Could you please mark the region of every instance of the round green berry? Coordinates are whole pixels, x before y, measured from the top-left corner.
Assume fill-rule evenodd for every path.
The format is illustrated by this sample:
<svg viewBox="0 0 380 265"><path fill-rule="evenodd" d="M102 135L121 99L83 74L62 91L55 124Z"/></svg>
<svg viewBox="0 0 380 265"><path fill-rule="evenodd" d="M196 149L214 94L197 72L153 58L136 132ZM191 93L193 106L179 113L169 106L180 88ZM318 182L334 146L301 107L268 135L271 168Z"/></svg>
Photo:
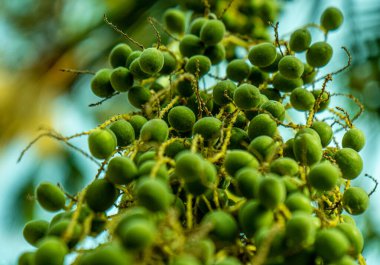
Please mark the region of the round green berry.
<svg viewBox="0 0 380 265"><path fill-rule="evenodd" d="M309 30L305 28L301 28L293 32L290 37L289 45L291 50L295 52L302 52L308 49L311 43L312 38L311 34Z"/></svg>
<svg viewBox="0 0 380 265"><path fill-rule="evenodd" d="M168 115L168 119L170 126L171 126L176 130L182 132L191 131L196 120L196 118L194 112L189 108L185 106L176 106L169 111Z"/></svg>
<svg viewBox="0 0 380 265"><path fill-rule="evenodd" d="M248 84L242 84L234 91L233 98L235 103L237 107L244 110L251 109L257 107L260 103L261 98L260 96L260 92L258 88L252 85Z"/></svg>
<svg viewBox="0 0 380 265"><path fill-rule="evenodd" d="M201 17L194 19L190 24L190 33L199 37L200 35L201 29L206 22L208 21L207 18Z"/></svg>
<svg viewBox="0 0 380 265"><path fill-rule="evenodd" d="M140 63L140 57L136 59L131 63L131 64L129 69L132 74L133 75L135 79L140 80L148 78L152 75L150 74L149 74L142 70Z"/></svg>
<svg viewBox="0 0 380 265"><path fill-rule="evenodd" d="M128 221L130 222L125 222L119 229L119 236L123 245L126 249L133 250L141 250L152 245L156 237L157 230L153 223L149 220L143 219L137 219L133 220Z"/></svg>
<svg viewBox="0 0 380 265"><path fill-rule="evenodd" d="M141 54L139 58L139 62L140 64L141 70L148 74L154 74L159 72L162 68L164 64L164 57L161 51L155 48L146 48Z"/></svg>
<svg viewBox="0 0 380 265"><path fill-rule="evenodd" d="M181 11L180 10L171 8L171 9L166 10L163 16L164 24L167 30L172 33L183 34L185 30L185 14Z"/></svg>
<svg viewBox="0 0 380 265"><path fill-rule="evenodd" d="M210 140L214 140L220 137L222 127L222 123L219 119L212 117L204 117L195 122L195 123L193 127L193 135L200 134L206 141Z"/></svg>
<svg viewBox="0 0 380 265"><path fill-rule="evenodd" d="M150 160L141 164L138 169L138 176L151 176L156 177L164 181L166 181L169 179L169 175L168 170L165 164L161 164L156 172L153 172L153 168L154 169L156 165L156 161L152 160ZM152 174L155 173L154 175Z"/></svg>
<svg viewBox="0 0 380 265"><path fill-rule="evenodd" d="M290 95L290 101L294 109L298 110L299 111L308 111L312 109L314 107L315 99L312 93L309 91L301 87L300 87L293 90Z"/></svg>
<svg viewBox="0 0 380 265"><path fill-rule="evenodd" d="M128 121L124 120L119 120L112 123L109 128L115 135L117 139L117 145L121 147L126 146L132 143L135 139L135 132L133 127Z"/></svg>
<svg viewBox="0 0 380 265"><path fill-rule="evenodd" d="M144 141L145 142L156 142L161 143L167 140L168 138L169 133L169 129L165 121L160 119L151 119L142 126L141 130L140 139Z"/></svg>
<svg viewBox="0 0 380 265"><path fill-rule="evenodd" d="M342 141L342 146L345 148L349 148L353 149L358 152L364 147L366 140L363 131L357 128L350 128L344 135Z"/></svg>
<svg viewBox="0 0 380 265"><path fill-rule="evenodd" d="M246 151L242 150L232 150L227 152L224 162L224 166L227 172L231 176L235 176L235 173L240 170L240 169L245 167L254 168L258 168L259 164L257 160L253 155Z"/></svg>
<svg viewBox="0 0 380 265"><path fill-rule="evenodd" d="M137 168L133 161L130 158L126 157L113 157L108 164L108 165L106 173L106 177L111 183L116 184L127 184L131 182L137 175Z"/></svg>
<svg viewBox="0 0 380 265"><path fill-rule="evenodd" d="M111 51L109 55L109 59L110 65L114 68L116 68L120 66L125 67L127 59L132 52L132 50L129 45L128 45L124 43L119 43L121 44L117 44Z"/></svg>
<svg viewBox="0 0 380 265"><path fill-rule="evenodd" d="M328 64L333 54L333 50L331 46L328 43L324 42L317 42L313 44L312 44L308 50L307 49L306 58L307 62L310 66L318 68L322 67Z"/></svg>
<svg viewBox="0 0 380 265"><path fill-rule="evenodd" d="M295 56L287 55L282 58L279 62L278 67L280 74L286 78L291 79L296 79L301 77L304 71L304 64L297 58Z"/></svg>
<svg viewBox="0 0 380 265"><path fill-rule="evenodd" d="M343 257L347 252L349 248L349 241L341 231L335 228L326 228L328 229L323 229L317 232L315 243L315 250L319 256L320 256L326 261L332 261L337 260Z"/></svg>
<svg viewBox="0 0 380 265"><path fill-rule="evenodd" d="M348 148L342 148L335 154L334 159L335 159L337 164L341 170L342 172L342 177L350 180L354 179L359 176L359 175L362 171L363 167L363 161L361 157L354 149Z"/></svg>
<svg viewBox="0 0 380 265"><path fill-rule="evenodd" d="M271 226L274 217L273 212L265 207L257 200L249 200L239 209L238 218L241 229L245 233L247 237L251 237L258 231L263 228Z"/></svg>
<svg viewBox="0 0 380 265"><path fill-rule="evenodd" d="M126 68L128 68L129 69L132 63L135 59L139 58L142 52L140 51L133 51L128 57L126 62L126 66L125 64Z"/></svg>
<svg viewBox="0 0 380 265"><path fill-rule="evenodd" d="M91 89L94 94L99 97L105 98L111 96L115 91L111 84L110 78L111 76L112 70L110 69L100 69L102 70L97 71L93 77L91 81Z"/></svg>
<svg viewBox="0 0 380 265"><path fill-rule="evenodd" d="M260 114L253 118L249 124L248 131L248 135L250 139L253 139L257 137L262 135L266 135L272 137L274 136L277 130L277 123L273 120L269 114L263 113L265 114Z"/></svg>
<svg viewBox="0 0 380 265"><path fill-rule="evenodd" d="M136 197L139 205L143 206L149 210L154 212L161 211L165 211L169 208L171 201L171 193L166 183L159 179L155 178L146 177L140 179L136 184L135 190L136 192Z"/></svg>
<svg viewBox="0 0 380 265"><path fill-rule="evenodd" d="M118 190L117 190L113 184L108 181L104 179L96 179L88 186L85 197L88 207L92 210L96 212L101 212L105 211L111 207L112 207L117 198L119 194Z"/></svg>
<svg viewBox="0 0 380 265"><path fill-rule="evenodd" d="M273 86L276 90L277 89L282 92L290 92L296 88L298 87L302 87L303 85L303 80L300 78L292 79L288 79L279 73L278 73L274 75L273 80Z"/></svg>
<svg viewBox="0 0 380 265"><path fill-rule="evenodd" d="M328 92L324 91L320 99L319 107L317 108L317 112L321 112L327 109L329 105L330 101L330 96ZM315 90L312 92L316 100L316 102L318 98L322 92L322 90Z"/></svg>
<svg viewBox="0 0 380 265"><path fill-rule="evenodd" d="M273 174L264 177L261 181L258 188L258 199L260 200L261 204L268 208L269 209L273 209L277 208L280 204L284 202L286 197L286 189L284 184L281 179L277 176Z"/></svg>
<svg viewBox="0 0 380 265"><path fill-rule="evenodd" d="M309 181L312 187L313 187L318 190L323 191L328 191L333 189L337 184L338 180L341 175L339 168L327 161L327 160L314 165L311 169L308 176Z"/></svg>
<svg viewBox="0 0 380 265"><path fill-rule="evenodd" d="M147 121L148 120L144 117L140 115L133 115L129 120L129 122L132 126L134 130L135 134L135 138L139 137L140 133L140 131L142 127Z"/></svg>
<svg viewBox="0 0 380 265"><path fill-rule="evenodd" d="M252 140L248 147L248 151L251 153L261 161L270 161L276 154L279 148L279 144L273 140L274 139L270 137L265 135L262 135L257 137Z"/></svg>
<svg viewBox="0 0 380 265"><path fill-rule="evenodd" d="M309 198L302 193L300 192L294 192L287 196L285 203L286 207L292 212L304 212L308 214L312 214L313 212L313 207Z"/></svg>
<svg viewBox="0 0 380 265"><path fill-rule="evenodd" d="M270 171L279 175L282 176L288 175L289 176L294 176L298 175L299 171L299 167L297 163L294 159L287 157L281 157L271 162L270 167Z"/></svg>
<svg viewBox="0 0 380 265"><path fill-rule="evenodd" d="M48 236L53 236L63 238L67 230L70 225L71 221L70 219L63 219L50 226L48 233ZM69 248L72 248L79 242L83 229L82 225L76 222L72 229L72 233L70 238L66 243Z"/></svg>
<svg viewBox="0 0 380 265"><path fill-rule="evenodd" d="M312 124L311 128L317 132L320 138L322 146L325 147L330 143L333 137L333 131L330 125L325 122L321 121L316 121Z"/></svg>
<svg viewBox="0 0 380 265"><path fill-rule="evenodd" d="M325 9L321 16L320 21L322 27L328 31L330 31L335 30L339 28L343 22L344 19L341 10L335 7L329 7Z"/></svg>
<svg viewBox="0 0 380 265"><path fill-rule="evenodd" d="M262 179L262 177L260 173L255 169L251 167L244 167L242 168L236 172L235 176L236 182L236 190L238 195L242 195L248 199L258 198L258 191L259 185Z"/></svg>
<svg viewBox="0 0 380 265"><path fill-rule="evenodd" d="M267 73L273 73L278 71L280 69L278 68L280 60L284 57L283 56L282 54L277 52L276 58L275 61L268 66L264 67L260 67L260 70Z"/></svg>
<svg viewBox="0 0 380 265"><path fill-rule="evenodd" d="M276 48L273 44L269 43L263 43L253 46L249 51L248 58L253 65L260 67L266 67L272 64L276 59L277 55Z"/></svg>
<svg viewBox="0 0 380 265"><path fill-rule="evenodd" d="M174 54L168 51L163 51L162 54L164 58L164 63L162 68L160 71L161 74L168 75L172 73L176 70L177 66L177 60Z"/></svg>
<svg viewBox="0 0 380 265"><path fill-rule="evenodd" d="M178 79L175 86L178 93L183 97L189 97L193 95L194 94L194 90L193 88L196 81L195 77L193 75L189 74L184 74Z"/></svg>
<svg viewBox="0 0 380 265"><path fill-rule="evenodd" d="M101 265L105 264L110 265L125 265L132 264L132 259L130 255L125 251L116 243L109 243L101 245L95 249L81 256L79 260L78 265Z"/></svg>
<svg viewBox="0 0 380 265"><path fill-rule="evenodd" d="M358 187L351 187L344 191L343 197L342 204L343 202L343 207L349 214L354 215L359 215L363 213L368 208L369 204L369 197L367 193L362 188Z"/></svg>
<svg viewBox="0 0 380 265"><path fill-rule="evenodd" d="M133 86L128 92L128 99L131 105L137 108L141 109L143 105L149 102L150 98L151 98L151 94L148 88L147 87L137 86Z"/></svg>
<svg viewBox="0 0 380 265"><path fill-rule="evenodd" d="M96 129L89 135L88 139L88 143L91 154L96 158L101 159L105 159L109 157L114 151L116 149L117 143L117 139L115 135L110 129L106 128L107 129Z"/></svg>
<svg viewBox="0 0 380 265"><path fill-rule="evenodd" d="M217 104L222 106L227 104L230 102L237 87L236 86L232 81L228 80L224 80L217 83L213 88L213 99Z"/></svg>
<svg viewBox="0 0 380 265"><path fill-rule="evenodd" d="M194 55L189 59L185 66L185 70L190 73L196 76L202 77L203 76L207 73L208 73L211 67L211 62L209 58L203 55Z"/></svg>
<svg viewBox="0 0 380 265"><path fill-rule="evenodd" d="M283 104L277 101L273 100L269 100L265 102L260 106L261 109L266 111L270 113L273 117L281 121L283 121L285 117L285 109Z"/></svg>
<svg viewBox="0 0 380 265"><path fill-rule="evenodd" d="M350 243L350 245L349 252L354 256L356 256L362 252L364 244L364 241L363 236L361 232L354 224L345 223L341 223L336 226L337 230L338 229L346 236Z"/></svg>
<svg viewBox="0 0 380 265"><path fill-rule="evenodd" d="M133 76L131 72L126 68L121 66L116 68L112 71L112 72L110 76L110 82L114 90L120 92L125 92L129 90L132 86L134 82Z"/></svg>
<svg viewBox="0 0 380 265"><path fill-rule="evenodd" d="M185 57L190 57L196 55L203 54L205 47L203 43L200 39L200 38L194 35L188 34L182 38L182 39L179 44L179 49L181 54Z"/></svg>
<svg viewBox="0 0 380 265"><path fill-rule="evenodd" d="M226 52L224 47L220 42L219 44L212 46L210 46L206 47L204 54L206 56L209 58L212 64L212 65L216 65L223 61L224 60L226 56Z"/></svg>
<svg viewBox="0 0 380 265"><path fill-rule="evenodd" d="M311 165L316 163L320 161L322 157L323 152L321 143L319 139L312 135L307 133L303 133L303 134L298 135L294 138L293 151L296 159L302 164L307 165Z"/></svg>
<svg viewBox="0 0 380 265"><path fill-rule="evenodd" d="M238 227L236 222L234 218L230 214L225 212L221 210L216 210L205 215L202 221L205 224L209 223L212 227L210 231L210 235L220 241L234 242L234 241L238 234Z"/></svg>
<svg viewBox="0 0 380 265"><path fill-rule="evenodd" d="M23 229L23 235L26 241L31 244L31 245L36 246L39 241L40 240L46 236L49 227L49 223L47 221L43 220L32 220L25 224L24 228Z"/></svg>
<svg viewBox="0 0 380 265"><path fill-rule="evenodd" d="M237 82L240 82L247 78L250 72L250 67L247 62L243 59L235 59L228 63L226 70L227 76L230 79Z"/></svg>
<svg viewBox="0 0 380 265"><path fill-rule="evenodd" d="M314 224L311 217L308 213L302 212L298 212L292 215L291 219L286 223L286 230L285 234L287 246L291 248L303 248L311 246L315 242L316 228L317 228Z"/></svg>
<svg viewBox="0 0 380 265"><path fill-rule="evenodd" d="M223 38L225 33L225 27L222 21L218 20L209 20L203 24L200 31L200 39L207 45L215 45L219 43Z"/></svg>
<svg viewBox="0 0 380 265"><path fill-rule="evenodd" d="M46 210L52 212L54 212L64 208L65 204L65 196L63 192L59 187L48 182L41 182L36 189L36 194L37 200L42 207Z"/></svg>
<svg viewBox="0 0 380 265"><path fill-rule="evenodd" d="M38 244L38 248L35 253L34 262L35 265L63 265L64 263L65 256L68 252L68 250L66 244L60 239L51 237L47 237Z"/></svg>
<svg viewBox="0 0 380 265"><path fill-rule="evenodd" d="M34 265L35 253L33 252L23 252L18 258L18 265Z"/></svg>
<svg viewBox="0 0 380 265"><path fill-rule="evenodd" d="M344 256L340 259L331 263L328 264L330 265L357 265L358 263L351 257L347 255Z"/></svg>
<svg viewBox="0 0 380 265"><path fill-rule="evenodd" d="M250 72L247 78L247 80L251 82L251 84L256 85L254 86L258 86L261 84L265 82L268 77L268 74L264 72L259 68L255 66L253 66L250 68Z"/></svg>

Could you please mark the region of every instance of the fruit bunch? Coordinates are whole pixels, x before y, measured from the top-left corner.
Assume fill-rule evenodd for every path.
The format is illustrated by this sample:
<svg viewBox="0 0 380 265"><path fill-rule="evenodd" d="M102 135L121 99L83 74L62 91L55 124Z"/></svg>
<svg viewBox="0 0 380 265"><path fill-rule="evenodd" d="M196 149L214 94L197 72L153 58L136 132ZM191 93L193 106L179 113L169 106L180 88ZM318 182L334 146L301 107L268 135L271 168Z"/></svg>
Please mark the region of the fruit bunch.
<svg viewBox="0 0 380 265"><path fill-rule="evenodd" d="M352 124L361 112L351 118L343 108L330 106L330 97L337 96L327 88L335 72L318 78L318 71L330 62L334 49L324 40L313 40L308 26L295 30L288 39L279 39L277 31L274 41L245 40L227 31L224 22L206 8L205 15L188 17L192 10L170 9L164 13L162 25L169 37L168 43L162 45L159 31L156 45L147 48L127 36L138 49L124 43L116 45L109 54L110 68L101 69L92 77L91 88L95 95L107 99L119 93L127 93L130 104L136 108L135 112L116 115L92 130L60 139L66 142L75 137L88 136L89 157L99 164L98 174L84 189L74 196L67 194L62 188L48 182L41 183L36 190L37 201L46 211L58 212L50 221L34 220L27 223L23 231L26 241L36 247L36 251L23 253L19 258L19 265L62 265L66 256L73 256L73 264L84 265L164 264L177 265L215 264L220 265L259 264L327 264L334 265L366 264L362 256L363 238L351 215L360 215L368 208L369 196L363 188L351 186L350 181L362 174L363 162L359 152L365 144L365 135ZM318 27L326 36L343 24L343 15L337 8L329 7L323 12ZM225 47L231 43L247 52L237 59L226 60ZM98 246L89 249L83 242L89 238L96 238L105 233L106 237ZM304 122L297 124L291 120L291 109L306 115ZM339 142L334 136L335 130L347 130ZM305 53L306 63L299 59L299 53ZM326 119L319 119L320 113L330 113ZM227 76L220 76L220 68L225 68ZM291 136L285 139L286 132Z"/></svg>

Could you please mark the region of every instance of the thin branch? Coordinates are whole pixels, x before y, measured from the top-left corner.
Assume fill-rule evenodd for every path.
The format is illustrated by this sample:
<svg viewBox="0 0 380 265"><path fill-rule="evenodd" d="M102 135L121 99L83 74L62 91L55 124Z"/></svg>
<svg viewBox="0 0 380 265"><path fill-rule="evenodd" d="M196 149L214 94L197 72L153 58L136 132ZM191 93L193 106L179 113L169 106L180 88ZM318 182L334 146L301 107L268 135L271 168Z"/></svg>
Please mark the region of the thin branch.
<svg viewBox="0 0 380 265"><path fill-rule="evenodd" d="M218 19L224 18L223 17L225 14L230 8L235 0L230 0L227 6L226 6L218 17Z"/></svg>
<svg viewBox="0 0 380 265"><path fill-rule="evenodd" d="M369 198L376 190L378 185L378 181L372 176L368 174L365 174L365 177L367 177L371 179L375 184L375 186L372 190L368 195Z"/></svg>
<svg viewBox="0 0 380 265"><path fill-rule="evenodd" d="M154 25L152 17L148 17L148 22L150 23L154 30L156 35L157 41L157 50L161 45L161 37L155 25Z"/></svg>
<svg viewBox="0 0 380 265"><path fill-rule="evenodd" d="M64 72L79 74L88 74L95 75L95 72L94 71L86 70L81 70L66 68L63 68L59 69L59 71Z"/></svg>
<svg viewBox="0 0 380 265"><path fill-rule="evenodd" d="M104 102L115 96L120 94L120 92L116 92L111 95L105 98L98 102L89 104L88 106L91 107L99 106L100 105Z"/></svg>

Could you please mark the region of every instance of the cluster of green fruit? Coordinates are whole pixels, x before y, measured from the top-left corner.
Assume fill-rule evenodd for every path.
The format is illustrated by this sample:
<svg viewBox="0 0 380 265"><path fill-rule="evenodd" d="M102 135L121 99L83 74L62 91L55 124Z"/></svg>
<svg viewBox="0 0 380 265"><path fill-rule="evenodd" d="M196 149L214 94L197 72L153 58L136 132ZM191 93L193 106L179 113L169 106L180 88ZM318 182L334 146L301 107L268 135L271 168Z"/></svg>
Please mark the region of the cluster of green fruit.
<svg viewBox="0 0 380 265"><path fill-rule="evenodd" d="M41 183L36 189L36 199L45 210L53 212L62 210L51 221L35 220L25 224L24 237L29 243L37 247L36 251L24 253L19 259L19 265L61 265L68 253L76 253L75 265L165 264L176 265L216 264L222 265L257 264L295 264L299 265L322 264L339 265L366 264L361 254L363 247L363 237L351 216L361 214L368 208L369 196L361 187L351 187L350 181L360 175L363 165L359 152L365 144L365 137L362 131L354 127L348 117L343 117L339 124L347 130L341 142L342 146L330 144L334 137L332 125L315 117L318 112L329 111L330 94L326 89L327 80L321 89L310 91L303 85L315 83L318 69L329 63L334 49L326 42L313 42L308 28L302 28L293 32L289 41L263 42L247 45L247 58L227 60L224 45L230 41L224 23L211 13L188 21L184 12L178 9L170 9L164 15L164 25L173 38L169 44L133 51L128 44L119 44L110 52L109 59L112 69L100 69L92 79L91 88L98 97L110 97L116 92L127 92L130 104L139 109L138 113L117 115L96 128L86 133L91 156L104 161L97 177L76 196L67 196L62 189L48 182ZM342 12L331 6L322 13L320 27L327 33L338 28L343 22ZM215 85L201 90L200 81L226 61L226 78L214 77ZM108 241L94 248L86 249L80 244L88 237L96 237L106 230ZM286 110L292 108L308 115L305 124L293 124ZM278 127L291 128L295 136L284 142ZM306 63L302 62L294 53L306 52Z"/></svg>

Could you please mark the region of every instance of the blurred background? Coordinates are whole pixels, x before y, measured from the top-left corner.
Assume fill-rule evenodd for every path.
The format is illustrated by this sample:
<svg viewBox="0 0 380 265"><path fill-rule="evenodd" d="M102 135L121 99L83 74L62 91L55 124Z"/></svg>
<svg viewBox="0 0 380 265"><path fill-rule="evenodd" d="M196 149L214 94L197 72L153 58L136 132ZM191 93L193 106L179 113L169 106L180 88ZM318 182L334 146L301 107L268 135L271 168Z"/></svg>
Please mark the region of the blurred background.
<svg viewBox="0 0 380 265"><path fill-rule="evenodd" d="M107 57L113 45L125 40L103 22L104 14L124 31L145 45L154 42L154 33L147 21L148 15L160 19L164 10L177 4L175 0L80 0L57 0L53 1L37 0L1 0L0 5L0 212L0 265L16 264L17 257L21 252L32 248L22 238L22 227L25 222L36 217L48 219L52 217L34 203L33 194L36 185L42 180L61 183L67 192L74 194L79 190L96 174L97 168L93 163L52 139L42 139L29 151L20 163L15 162L25 146L38 135L41 128L53 128L65 136L91 129L111 115L128 111L127 95L120 95L94 108L87 106L100 100L89 91L91 75L62 72L62 68L79 69L93 71L108 66ZM279 30L280 36L290 32L309 22L318 22L323 9L331 5L342 8L345 18L344 26L328 37L335 51L333 61L324 71L334 71L344 66L346 61L345 53L338 48L346 45L352 54L353 64L347 71L336 77L329 86L335 91L352 94L361 100L365 106L365 112L357 121L355 125L367 134L367 143L361 154L365 162L364 172L379 179L380 165L380 80L380 3L376 0L309 0L277 1L280 11L276 20L280 22ZM366 238L364 253L368 264L375 265L380 259L380 226L380 207L376 202L380 201L380 191L376 191L371 198L371 206L358 222ZM336 98L334 103L354 113L358 108L345 98ZM362 177L353 183L370 191L375 184L369 179ZM88 149L85 137L72 142L80 148Z"/></svg>

